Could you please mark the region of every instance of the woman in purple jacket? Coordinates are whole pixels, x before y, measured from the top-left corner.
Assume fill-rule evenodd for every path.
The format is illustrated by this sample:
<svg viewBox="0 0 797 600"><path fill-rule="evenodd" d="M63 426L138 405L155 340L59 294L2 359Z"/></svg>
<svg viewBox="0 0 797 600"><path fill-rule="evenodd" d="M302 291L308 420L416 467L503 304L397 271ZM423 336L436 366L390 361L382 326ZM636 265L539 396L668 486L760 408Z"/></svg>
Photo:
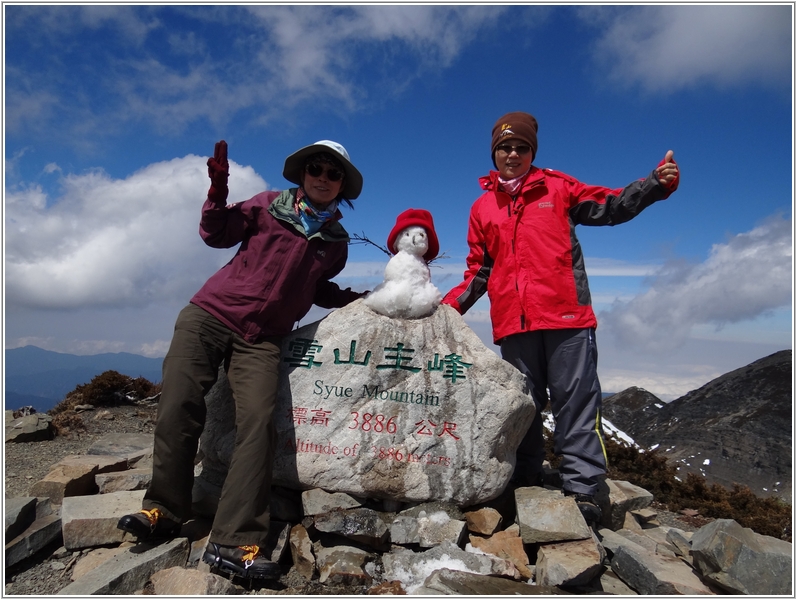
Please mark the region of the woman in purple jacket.
<svg viewBox="0 0 797 600"><path fill-rule="evenodd" d="M122 517L117 526L141 539L176 537L182 523L190 517L194 461L206 414L204 396L216 381L219 366L223 363L234 396L237 428L234 451L203 560L233 574L254 578L278 578L281 568L258 553L268 537L270 490L276 438L272 417L277 395L281 340L314 304L327 308L342 307L363 295L337 286L332 280L346 265L349 235L338 222L342 215L337 207L360 196L363 180L344 147L334 141L324 140L298 150L286 159L283 176L300 187L281 191L263 192L246 201L227 206L229 168L226 141L219 141L207 165L211 184L200 222L200 236L212 247L227 248L240 244L237 254L205 283L178 316L172 342L163 364L163 381L155 434L152 481L144 497L142 511Z"/></svg>

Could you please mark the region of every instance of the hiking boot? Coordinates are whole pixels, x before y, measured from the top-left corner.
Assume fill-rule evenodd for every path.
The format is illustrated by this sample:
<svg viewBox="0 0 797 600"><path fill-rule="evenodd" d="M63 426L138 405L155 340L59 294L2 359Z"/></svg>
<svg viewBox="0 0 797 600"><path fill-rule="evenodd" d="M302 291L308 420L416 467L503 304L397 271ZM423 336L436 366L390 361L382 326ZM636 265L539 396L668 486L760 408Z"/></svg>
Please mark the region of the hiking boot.
<svg viewBox="0 0 797 600"><path fill-rule="evenodd" d="M267 559L260 554L260 550L257 545L234 547L236 546L225 546L214 543L209 543L203 555L203 562L227 572L247 578L268 579L278 579L281 574L281 569L278 564Z"/></svg>
<svg viewBox="0 0 797 600"><path fill-rule="evenodd" d="M565 496L573 497L576 502L578 508L588 525L593 526L591 525L599 524L602 519L602 510L595 501L594 496L565 491Z"/></svg>
<svg viewBox="0 0 797 600"><path fill-rule="evenodd" d="M179 532L181 524L170 519L164 516L162 512L157 507L150 510L142 510L136 513L123 516L118 522L117 528L130 533L136 536L138 540L144 540L152 538L162 538L175 537Z"/></svg>

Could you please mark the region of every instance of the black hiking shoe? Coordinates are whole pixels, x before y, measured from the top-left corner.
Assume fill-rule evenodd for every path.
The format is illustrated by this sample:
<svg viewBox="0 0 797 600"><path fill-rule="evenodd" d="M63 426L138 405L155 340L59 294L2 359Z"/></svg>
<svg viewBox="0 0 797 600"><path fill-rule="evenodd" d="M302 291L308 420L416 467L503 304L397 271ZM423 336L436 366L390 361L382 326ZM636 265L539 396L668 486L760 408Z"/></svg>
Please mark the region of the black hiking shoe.
<svg viewBox="0 0 797 600"><path fill-rule="evenodd" d="M267 559L259 553L260 549L257 545L234 547L236 546L225 546L214 543L209 543L203 555L204 562L221 570L246 578L269 579L279 579L282 570L278 564Z"/></svg>
<svg viewBox="0 0 797 600"><path fill-rule="evenodd" d="M584 494L580 494L569 491L565 491L565 496L573 497L576 502L578 508L588 525L592 526L600 523L602 519L602 510L595 501L594 496Z"/></svg>
<svg viewBox="0 0 797 600"><path fill-rule="evenodd" d="M182 525L164 516L162 512L156 507L151 510L142 510L136 513L123 516L118 522L117 528L135 535L139 541L156 538L165 538L176 537Z"/></svg>

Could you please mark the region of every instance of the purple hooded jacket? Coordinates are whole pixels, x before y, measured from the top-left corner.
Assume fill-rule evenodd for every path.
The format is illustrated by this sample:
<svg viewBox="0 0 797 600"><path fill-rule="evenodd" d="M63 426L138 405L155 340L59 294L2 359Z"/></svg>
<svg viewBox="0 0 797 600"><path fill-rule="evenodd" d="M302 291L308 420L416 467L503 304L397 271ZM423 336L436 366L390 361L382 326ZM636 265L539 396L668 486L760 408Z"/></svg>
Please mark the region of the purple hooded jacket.
<svg viewBox="0 0 797 600"><path fill-rule="evenodd" d="M266 337L285 335L291 331L295 323L305 316L313 304L326 308L342 307L361 296L349 288L343 290L330 280L342 271L347 261L349 236L337 221L343 216L339 212L316 233L308 237L293 207L297 189L263 192L244 202L228 205L204 201L199 233L207 245L216 248L228 248L240 243L237 254L209 279L190 301L210 313L251 344Z"/></svg>

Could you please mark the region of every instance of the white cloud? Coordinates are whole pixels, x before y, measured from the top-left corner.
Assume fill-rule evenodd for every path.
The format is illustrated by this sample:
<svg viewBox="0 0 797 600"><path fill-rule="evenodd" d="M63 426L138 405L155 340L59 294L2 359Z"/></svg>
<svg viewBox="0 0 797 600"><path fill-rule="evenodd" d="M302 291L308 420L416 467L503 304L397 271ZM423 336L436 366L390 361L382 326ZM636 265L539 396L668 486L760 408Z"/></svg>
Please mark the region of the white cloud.
<svg viewBox="0 0 797 600"><path fill-rule="evenodd" d="M590 278L599 276L616 277L637 277L653 275L659 269L661 265L654 264L634 263L615 259L595 258L585 257L585 266Z"/></svg>
<svg viewBox="0 0 797 600"><path fill-rule="evenodd" d="M17 51L32 58L16 60L7 76L7 123L14 129L38 127L52 137L54 129L71 122L80 123L82 138L98 138L140 121L162 132L177 133L201 119L222 127L239 113L255 114L254 120L285 119L285 110L304 102L346 114L368 103L383 103L421 74L449 66L478 33L496 22L504 8L471 6L264 6L187 7L180 9L180 29L169 30L167 54L160 44L151 48L145 41L173 25L156 7L45 7L35 10L11 6L7 37ZM25 61L57 49L60 60L33 64ZM115 43L98 48L98 31L113 36ZM204 33L209 29L219 32L218 38ZM359 75L367 73L368 87Z"/></svg>
<svg viewBox="0 0 797 600"><path fill-rule="evenodd" d="M602 390L607 393L623 391L631 387L638 387L646 390L665 402L670 402L704 385L722 374L715 369L705 368L697 373L682 372L678 373L668 373L661 370L640 370L610 369L600 372L600 381Z"/></svg>
<svg viewBox="0 0 797 600"><path fill-rule="evenodd" d="M609 310L600 314L599 320L604 328L622 343L656 352L670 351L684 343L695 326L709 324L717 327L752 319L769 313L790 303L792 287L792 248L791 221L778 216L746 233L736 235L726 243L714 245L707 260L698 266L680 263L665 265L653 279L648 290L628 302L616 301Z"/></svg>
<svg viewBox="0 0 797 600"><path fill-rule="evenodd" d="M180 298L186 300L228 259L231 251L221 252L206 247L197 233L200 211L209 184L204 157L189 156L153 164L122 180L113 179L100 171L65 177L62 182L63 194L51 202L37 185L10 191L6 193L5 266L7 307L56 308L141 306ZM266 188L266 184L252 169L231 163L231 187L236 193L229 201L243 200Z"/></svg>
<svg viewBox="0 0 797 600"><path fill-rule="evenodd" d="M789 85L791 75L792 7L788 5L667 5L610 9L606 7L583 8L581 15L585 21L601 28L602 34L595 47L596 59L607 67L612 84L639 84L648 91L671 91L704 82L709 82L723 87L755 82Z"/></svg>

